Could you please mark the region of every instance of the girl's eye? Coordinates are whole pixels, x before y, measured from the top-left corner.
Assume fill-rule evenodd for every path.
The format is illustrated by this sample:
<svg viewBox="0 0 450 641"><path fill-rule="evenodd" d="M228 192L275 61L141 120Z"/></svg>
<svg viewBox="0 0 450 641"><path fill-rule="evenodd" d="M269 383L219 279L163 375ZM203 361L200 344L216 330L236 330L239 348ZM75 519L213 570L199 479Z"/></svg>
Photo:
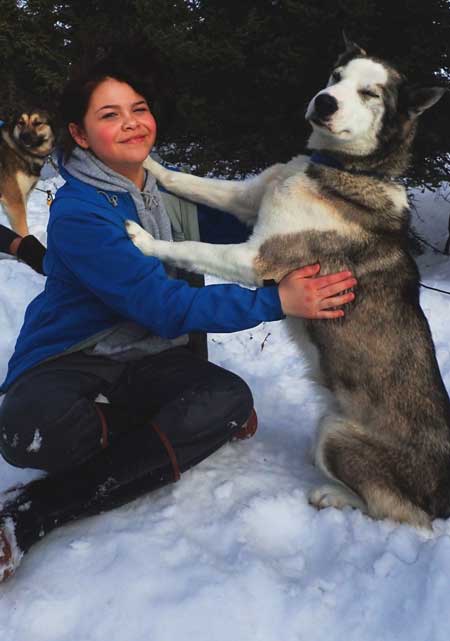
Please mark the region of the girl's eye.
<svg viewBox="0 0 450 641"><path fill-rule="evenodd" d="M138 108L137 108L133 111L140 112L146 112L150 110L146 107L140 107Z"/></svg>
<svg viewBox="0 0 450 641"><path fill-rule="evenodd" d="M114 112L107 112L101 116L101 119L106 119L116 116L114 115L118 115Z"/></svg>

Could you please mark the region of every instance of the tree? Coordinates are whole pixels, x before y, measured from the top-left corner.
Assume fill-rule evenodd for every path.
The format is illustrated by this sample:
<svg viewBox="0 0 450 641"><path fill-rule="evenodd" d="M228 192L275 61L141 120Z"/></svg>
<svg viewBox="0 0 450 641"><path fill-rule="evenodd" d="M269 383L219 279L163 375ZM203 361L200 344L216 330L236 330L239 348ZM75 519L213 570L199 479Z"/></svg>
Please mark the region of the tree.
<svg viewBox="0 0 450 641"><path fill-rule="evenodd" d="M52 108L56 96L59 91L66 64L63 47L63 26L59 24L57 15L52 2L26 3L17 3L13 0L0 0L0 115L4 117L10 113L16 111L18 107L37 105ZM39 3L39 11L33 6Z"/></svg>
<svg viewBox="0 0 450 641"><path fill-rule="evenodd" d="M342 49L342 28L370 53L390 60L414 80L425 84L448 83L450 76L448 49L450 38L450 10L448 0L334 0L195 0L68 0L61 2L46 0L0 0L0 60L3 78L0 88L0 99L3 107L32 97L46 104L55 104L71 65L90 60L117 43L124 49L154 47L171 60L167 75L176 89L178 108L177 116L159 141L172 143L166 152L175 159L183 158L199 167L200 172L212 168L217 171L233 169L243 173L260 169L276 161L287 160L304 148L309 130L304 114L308 101L325 83L331 66ZM415 181L433 186L446 175L447 154L450 148L450 129L447 116L448 102L444 100L424 116L416 147Z"/></svg>
<svg viewBox="0 0 450 641"><path fill-rule="evenodd" d="M226 159L245 172L260 168L278 160L286 160L303 149L309 130L304 114L308 101L325 83L331 66L343 48L341 32L343 28L372 54L390 60L412 79L425 84L444 83L449 76L448 43L450 39L450 10L447 0L398 0L341 0L331 3L326 0L231 0L225 3L220 0L198 0L191 9L195 20L189 34L190 54L176 61L181 85L181 103L183 118L178 121L177 141L182 142L194 160L207 157L210 161ZM444 100L424 117L416 148L415 179L433 185L447 175L446 156L450 148L450 130L447 117L448 103ZM201 148L189 147L191 142L200 140ZM195 78L188 68L196 69Z"/></svg>

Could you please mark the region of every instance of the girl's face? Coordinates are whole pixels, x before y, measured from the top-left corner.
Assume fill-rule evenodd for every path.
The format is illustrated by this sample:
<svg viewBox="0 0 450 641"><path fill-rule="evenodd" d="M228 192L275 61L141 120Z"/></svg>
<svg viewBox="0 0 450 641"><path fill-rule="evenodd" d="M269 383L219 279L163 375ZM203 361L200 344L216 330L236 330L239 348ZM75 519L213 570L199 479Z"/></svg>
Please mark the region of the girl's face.
<svg viewBox="0 0 450 641"><path fill-rule="evenodd" d="M78 145L85 149L89 149L104 163L112 169L130 179L141 189L144 175L142 164L150 152L155 142L157 127L146 100L129 85L112 78L107 78L98 85L92 94L82 126L73 123L69 123L69 131Z"/></svg>

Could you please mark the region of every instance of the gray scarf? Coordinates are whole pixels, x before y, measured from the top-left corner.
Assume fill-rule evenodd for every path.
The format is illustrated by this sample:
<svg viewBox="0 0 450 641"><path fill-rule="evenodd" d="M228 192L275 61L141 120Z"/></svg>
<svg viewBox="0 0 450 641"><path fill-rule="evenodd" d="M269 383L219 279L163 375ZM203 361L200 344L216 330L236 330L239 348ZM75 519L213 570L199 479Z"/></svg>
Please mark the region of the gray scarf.
<svg viewBox="0 0 450 641"><path fill-rule="evenodd" d="M141 224L154 238L164 240L172 240L171 226L153 175L146 171L146 178L143 190L141 192L132 181L114 171L104 164L92 152L76 147L64 165L66 170L74 177L97 188L98 192L112 192L129 193L133 199Z"/></svg>

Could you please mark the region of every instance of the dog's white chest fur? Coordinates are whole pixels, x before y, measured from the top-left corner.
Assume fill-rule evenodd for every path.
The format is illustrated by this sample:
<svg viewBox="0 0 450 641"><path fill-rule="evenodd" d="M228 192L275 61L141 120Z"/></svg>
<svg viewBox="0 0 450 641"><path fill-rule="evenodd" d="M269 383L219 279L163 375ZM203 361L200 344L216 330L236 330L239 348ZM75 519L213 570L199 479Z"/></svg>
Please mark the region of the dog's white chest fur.
<svg viewBox="0 0 450 641"><path fill-rule="evenodd" d="M275 235L297 234L310 231L319 232L327 232L331 231L345 235L349 234L349 224L344 222L331 202L322 195L316 183L301 171L285 177L284 172L269 184L262 201L257 223L256 223L251 241L253 245L258 244Z"/></svg>

